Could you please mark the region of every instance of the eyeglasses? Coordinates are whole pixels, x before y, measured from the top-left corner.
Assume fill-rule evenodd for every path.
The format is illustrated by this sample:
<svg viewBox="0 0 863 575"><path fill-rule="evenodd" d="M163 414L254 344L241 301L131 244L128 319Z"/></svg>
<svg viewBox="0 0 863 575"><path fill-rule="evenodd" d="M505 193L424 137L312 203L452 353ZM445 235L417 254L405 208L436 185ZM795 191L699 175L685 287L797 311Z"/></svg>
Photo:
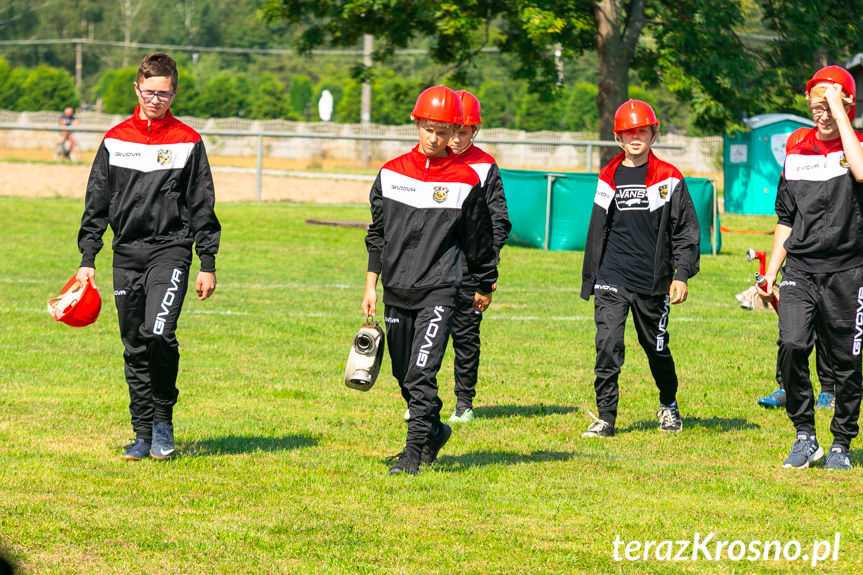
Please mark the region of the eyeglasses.
<svg viewBox="0 0 863 575"><path fill-rule="evenodd" d="M177 91L166 91L162 92L149 90L142 90L136 87L140 95L144 101L151 101L155 97L160 102L166 102L173 98Z"/></svg>
<svg viewBox="0 0 863 575"><path fill-rule="evenodd" d="M809 107L811 113L814 118L818 118L826 114L831 114L829 108L824 106L815 106L813 107Z"/></svg>

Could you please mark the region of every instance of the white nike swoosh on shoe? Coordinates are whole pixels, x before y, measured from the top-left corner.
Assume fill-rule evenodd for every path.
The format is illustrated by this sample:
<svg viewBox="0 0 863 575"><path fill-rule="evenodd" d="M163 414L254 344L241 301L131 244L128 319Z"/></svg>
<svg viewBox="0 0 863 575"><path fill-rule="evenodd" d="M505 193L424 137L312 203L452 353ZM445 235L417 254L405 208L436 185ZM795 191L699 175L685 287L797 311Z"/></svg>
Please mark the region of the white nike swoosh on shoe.
<svg viewBox="0 0 863 575"><path fill-rule="evenodd" d="M163 449L160 448L160 454L163 455L163 456L172 454L174 451L174 449L167 450Z"/></svg>

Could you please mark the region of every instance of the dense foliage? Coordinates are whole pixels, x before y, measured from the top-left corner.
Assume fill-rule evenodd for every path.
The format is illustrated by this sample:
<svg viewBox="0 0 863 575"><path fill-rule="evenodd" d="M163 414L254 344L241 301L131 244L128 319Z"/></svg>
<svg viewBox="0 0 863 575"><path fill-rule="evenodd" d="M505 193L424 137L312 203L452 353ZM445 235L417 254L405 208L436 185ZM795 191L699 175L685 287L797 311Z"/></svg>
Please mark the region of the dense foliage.
<svg viewBox="0 0 863 575"><path fill-rule="evenodd" d="M663 119L663 130L713 134L740 124L745 116L768 112L805 112L800 97L804 83L814 68L829 63L841 63L863 49L861 24L846 15L863 13L863 0L829 0L808 8L787 0L577 0L550 2L466 0L456 4L441 0L173 0L164 4L137 0L13 0L0 5L0 40L16 42L0 46L0 108L21 110L79 104L124 114L136 103L131 87L136 63L147 53L160 48L176 56L181 66L181 92L173 107L179 113L207 117L233 116L317 120L317 100L324 89L334 94L334 122L359 122L361 80L368 79L373 87L372 122L404 123L419 89L441 82L477 93L485 104L484 126L523 129L608 131L610 114L621 100L639 95L652 102ZM374 66L364 69L359 51L364 32L374 34ZM80 85L75 92L76 45L81 56Z"/></svg>

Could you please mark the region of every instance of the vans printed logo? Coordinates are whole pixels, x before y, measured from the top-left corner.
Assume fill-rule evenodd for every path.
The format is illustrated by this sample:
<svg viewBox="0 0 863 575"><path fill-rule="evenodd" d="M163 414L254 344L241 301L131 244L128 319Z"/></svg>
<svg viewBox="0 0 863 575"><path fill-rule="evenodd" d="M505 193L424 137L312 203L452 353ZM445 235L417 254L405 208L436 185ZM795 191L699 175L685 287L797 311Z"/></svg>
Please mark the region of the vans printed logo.
<svg viewBox="0 0 863 575"><path fill-rule="evenodd" d="M160 149L157 153L157 162L161 165L165 165L171 162L173 155L172 151L168 149Z"/></svg>
<svg viewBox="0 0 863 575"><path fill-rule="evenodd" d="M433 199L438 203L442 203L446 201L448 194L448 188L444 186L434 186Z"/></svg>
<svg viewBox="0 0 863 575"><path fill-rule="evenodd" d="M615 201L618 210L622 211L631 210L645 210L649 209L649 202L646 188L643 186L636 186L618 187L615 193Z"/></svg>

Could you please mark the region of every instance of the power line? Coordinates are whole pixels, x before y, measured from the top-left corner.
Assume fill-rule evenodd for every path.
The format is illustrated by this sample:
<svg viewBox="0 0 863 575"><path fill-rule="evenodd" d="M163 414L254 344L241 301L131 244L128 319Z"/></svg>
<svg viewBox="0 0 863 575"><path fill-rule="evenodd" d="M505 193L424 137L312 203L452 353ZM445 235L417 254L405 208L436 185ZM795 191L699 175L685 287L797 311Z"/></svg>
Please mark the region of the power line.
<svg viewBox="0 0 863 575"><path fill-rule="evenodd" d="M6 40L0 41L0 45L26 46L31 45L55 45L66 44L89 45L132 48L160 49L176 51L245 54L288 55L297 53L296 49L265 49L203 46L189 46L98 40L83 38L75 38L73 39L43 39L21 40ZM310 52L313 56L363 56L363 49L318 49ZM423 55L429 53L428 49L395 49L394 55ZM484 47L482 52L499 52L497 47Z"/></svg>

